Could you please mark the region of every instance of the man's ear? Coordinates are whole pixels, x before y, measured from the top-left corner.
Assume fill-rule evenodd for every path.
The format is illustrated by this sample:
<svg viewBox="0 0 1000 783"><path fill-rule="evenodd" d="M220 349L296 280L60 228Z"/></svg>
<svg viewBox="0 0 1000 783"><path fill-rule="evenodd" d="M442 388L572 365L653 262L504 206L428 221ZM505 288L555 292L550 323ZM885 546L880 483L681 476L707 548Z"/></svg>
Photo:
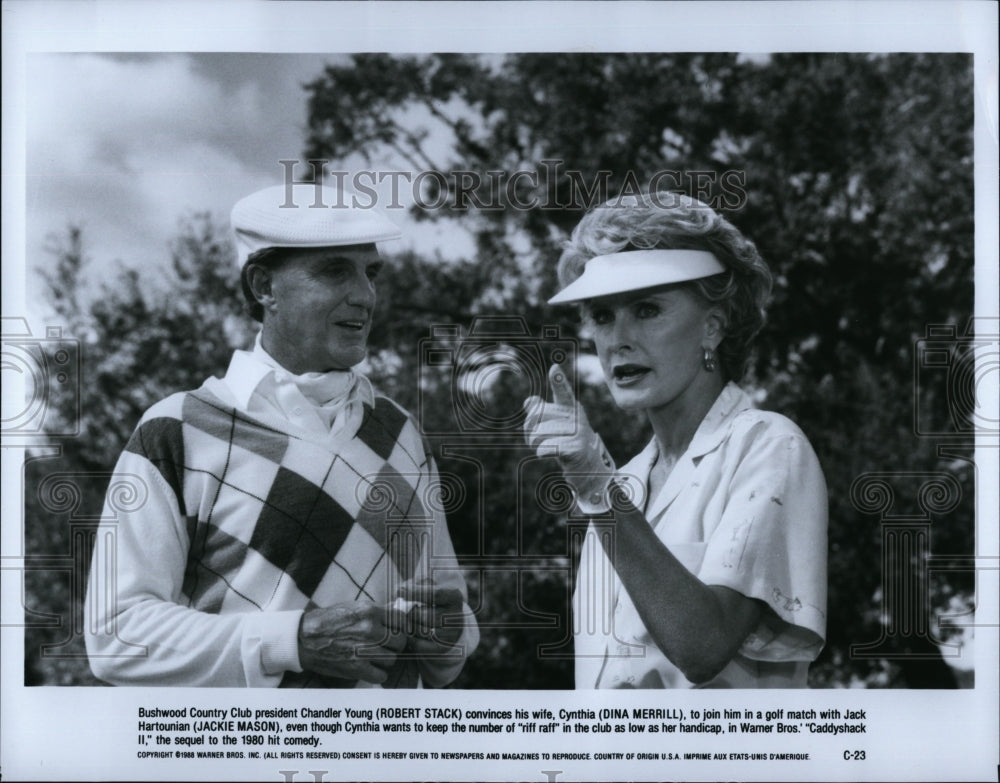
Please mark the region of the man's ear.
<svg viewBox="0 0 1000 783"><path fill-rule="evenodd" d="M272 287L272 271L260 264L251 263L247 271L247 282L254 299L266 310L273 310L275 303Z"/></svg>

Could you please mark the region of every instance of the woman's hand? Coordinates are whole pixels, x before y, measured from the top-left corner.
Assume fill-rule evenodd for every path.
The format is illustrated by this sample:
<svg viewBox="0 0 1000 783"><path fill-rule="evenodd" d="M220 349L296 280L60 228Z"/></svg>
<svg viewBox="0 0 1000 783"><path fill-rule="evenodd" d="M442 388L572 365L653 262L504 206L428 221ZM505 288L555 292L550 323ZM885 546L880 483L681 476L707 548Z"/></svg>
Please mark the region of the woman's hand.
<svg viewBox="0 0 1000 783"><path fill-rule="evenodd" d="M524 430L527 443L540 456L555 456L560 463L564 476L576 492L578 505L583 512L589 514L606 513L610 508L606 490L615 473L615 466L601 439L590 426L583 408L576 402L571 385L559 365L553 364L549 371L549 382L553 396L553 402L547 402L536 396L529 397L524 404L525 414Z"/></svg>

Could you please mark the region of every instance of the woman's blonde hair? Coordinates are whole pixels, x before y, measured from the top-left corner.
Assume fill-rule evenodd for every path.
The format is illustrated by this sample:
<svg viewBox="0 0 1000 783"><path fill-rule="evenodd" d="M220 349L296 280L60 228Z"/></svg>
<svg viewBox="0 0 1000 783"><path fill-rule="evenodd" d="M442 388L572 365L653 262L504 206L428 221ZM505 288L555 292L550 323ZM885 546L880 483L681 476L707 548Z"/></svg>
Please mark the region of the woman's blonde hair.
<svg viewBox="0 0 1000 783"><path fill-rule="evenodd" d="M567 242L558 264L559 282L564 287L582 275L586 263L592 258L631 249L693 249L711 251L726 268L726 272L679 284L704 303L720 308L725 320L725 336L718 348L719 360L727 380L739 381L744 375L753 340L764 324L766 303L772 287L772 274L753 243L728 221L704 203L685 195L671 192L654 192L607 201L585 215Z"/></svg>

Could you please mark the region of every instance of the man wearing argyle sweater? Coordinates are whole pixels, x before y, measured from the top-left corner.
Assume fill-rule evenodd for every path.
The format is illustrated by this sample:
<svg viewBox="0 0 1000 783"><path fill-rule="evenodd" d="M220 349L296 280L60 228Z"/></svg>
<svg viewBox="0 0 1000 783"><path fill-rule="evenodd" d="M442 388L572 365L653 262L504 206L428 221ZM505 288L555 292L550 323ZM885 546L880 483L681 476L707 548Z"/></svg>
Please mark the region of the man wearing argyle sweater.
<svg viewBox="0 0 1000 783"><path fill-rule="evenodd" d="M436 467L411 416L350 369L364 358L374 299L374 276L381 264L374 242L396 236L395 226L367 210L278 210L292 195L306 208L329 189L298 185L268 189L242 200L232 213L249 309L264 325L252 351L236 351L224 378L211 378L197 390L176 394L153 406L142 418L116 466L116 473L140 489L129 511L117 510L110 497L98 535L87 598L89 660L96 676L115 684L257 687L440 687L454 680L479 639L447 528Z"/></svg>

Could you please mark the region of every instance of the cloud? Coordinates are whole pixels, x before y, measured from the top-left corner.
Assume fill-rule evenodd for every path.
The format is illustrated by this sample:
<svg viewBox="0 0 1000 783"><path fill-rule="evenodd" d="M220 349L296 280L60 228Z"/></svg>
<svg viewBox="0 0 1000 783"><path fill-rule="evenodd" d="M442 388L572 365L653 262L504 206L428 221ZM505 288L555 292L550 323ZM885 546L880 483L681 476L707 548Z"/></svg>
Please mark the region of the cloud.
<svg viewBox="0 0 1000 783"><path fill-rule="evenodd" d="M151 273L169 260L169 241L176 233L179 220L195 212L209 211L223 224L233 203L251 191L280 182L283 170L277 161L302 156L307 100L301 85L319 75L323 65L344 56L236 53L194 54L50 54L30 54L27 72L27 256L29 268L52 263L45 249L48 237L61 234L69 224L81 225L93 277L100 278L115 260ZM407 247L432 254L436 251L453 258L474 251L472 239L453 224L415 223L398 209L390 217L404 226L405 240L387 249L392 253ZM363 160L342 161L348 169L369 167ZM392 161L372 161L374 165L392 169Z"/></svg>
<svg viewBox="0 0 1000 783"><path fill-rule="evenodd" d="M26 120L28 178L27 187L29 264L46 263L41 249L46 236L72 223L83 225L89 254L99 263L119 259L131 265L160 264L167 258L166 241L175 229L179 216L206 209L224 217L230 205L246 192L272 182L278 171L276 151L268 155L276 140L274 121L289 125L287 113L276 120L269 118L268 98L252 77L238 83L217 81L190 56L181 54L121 58L90 54L48 54L31 56Z"/></svg>

